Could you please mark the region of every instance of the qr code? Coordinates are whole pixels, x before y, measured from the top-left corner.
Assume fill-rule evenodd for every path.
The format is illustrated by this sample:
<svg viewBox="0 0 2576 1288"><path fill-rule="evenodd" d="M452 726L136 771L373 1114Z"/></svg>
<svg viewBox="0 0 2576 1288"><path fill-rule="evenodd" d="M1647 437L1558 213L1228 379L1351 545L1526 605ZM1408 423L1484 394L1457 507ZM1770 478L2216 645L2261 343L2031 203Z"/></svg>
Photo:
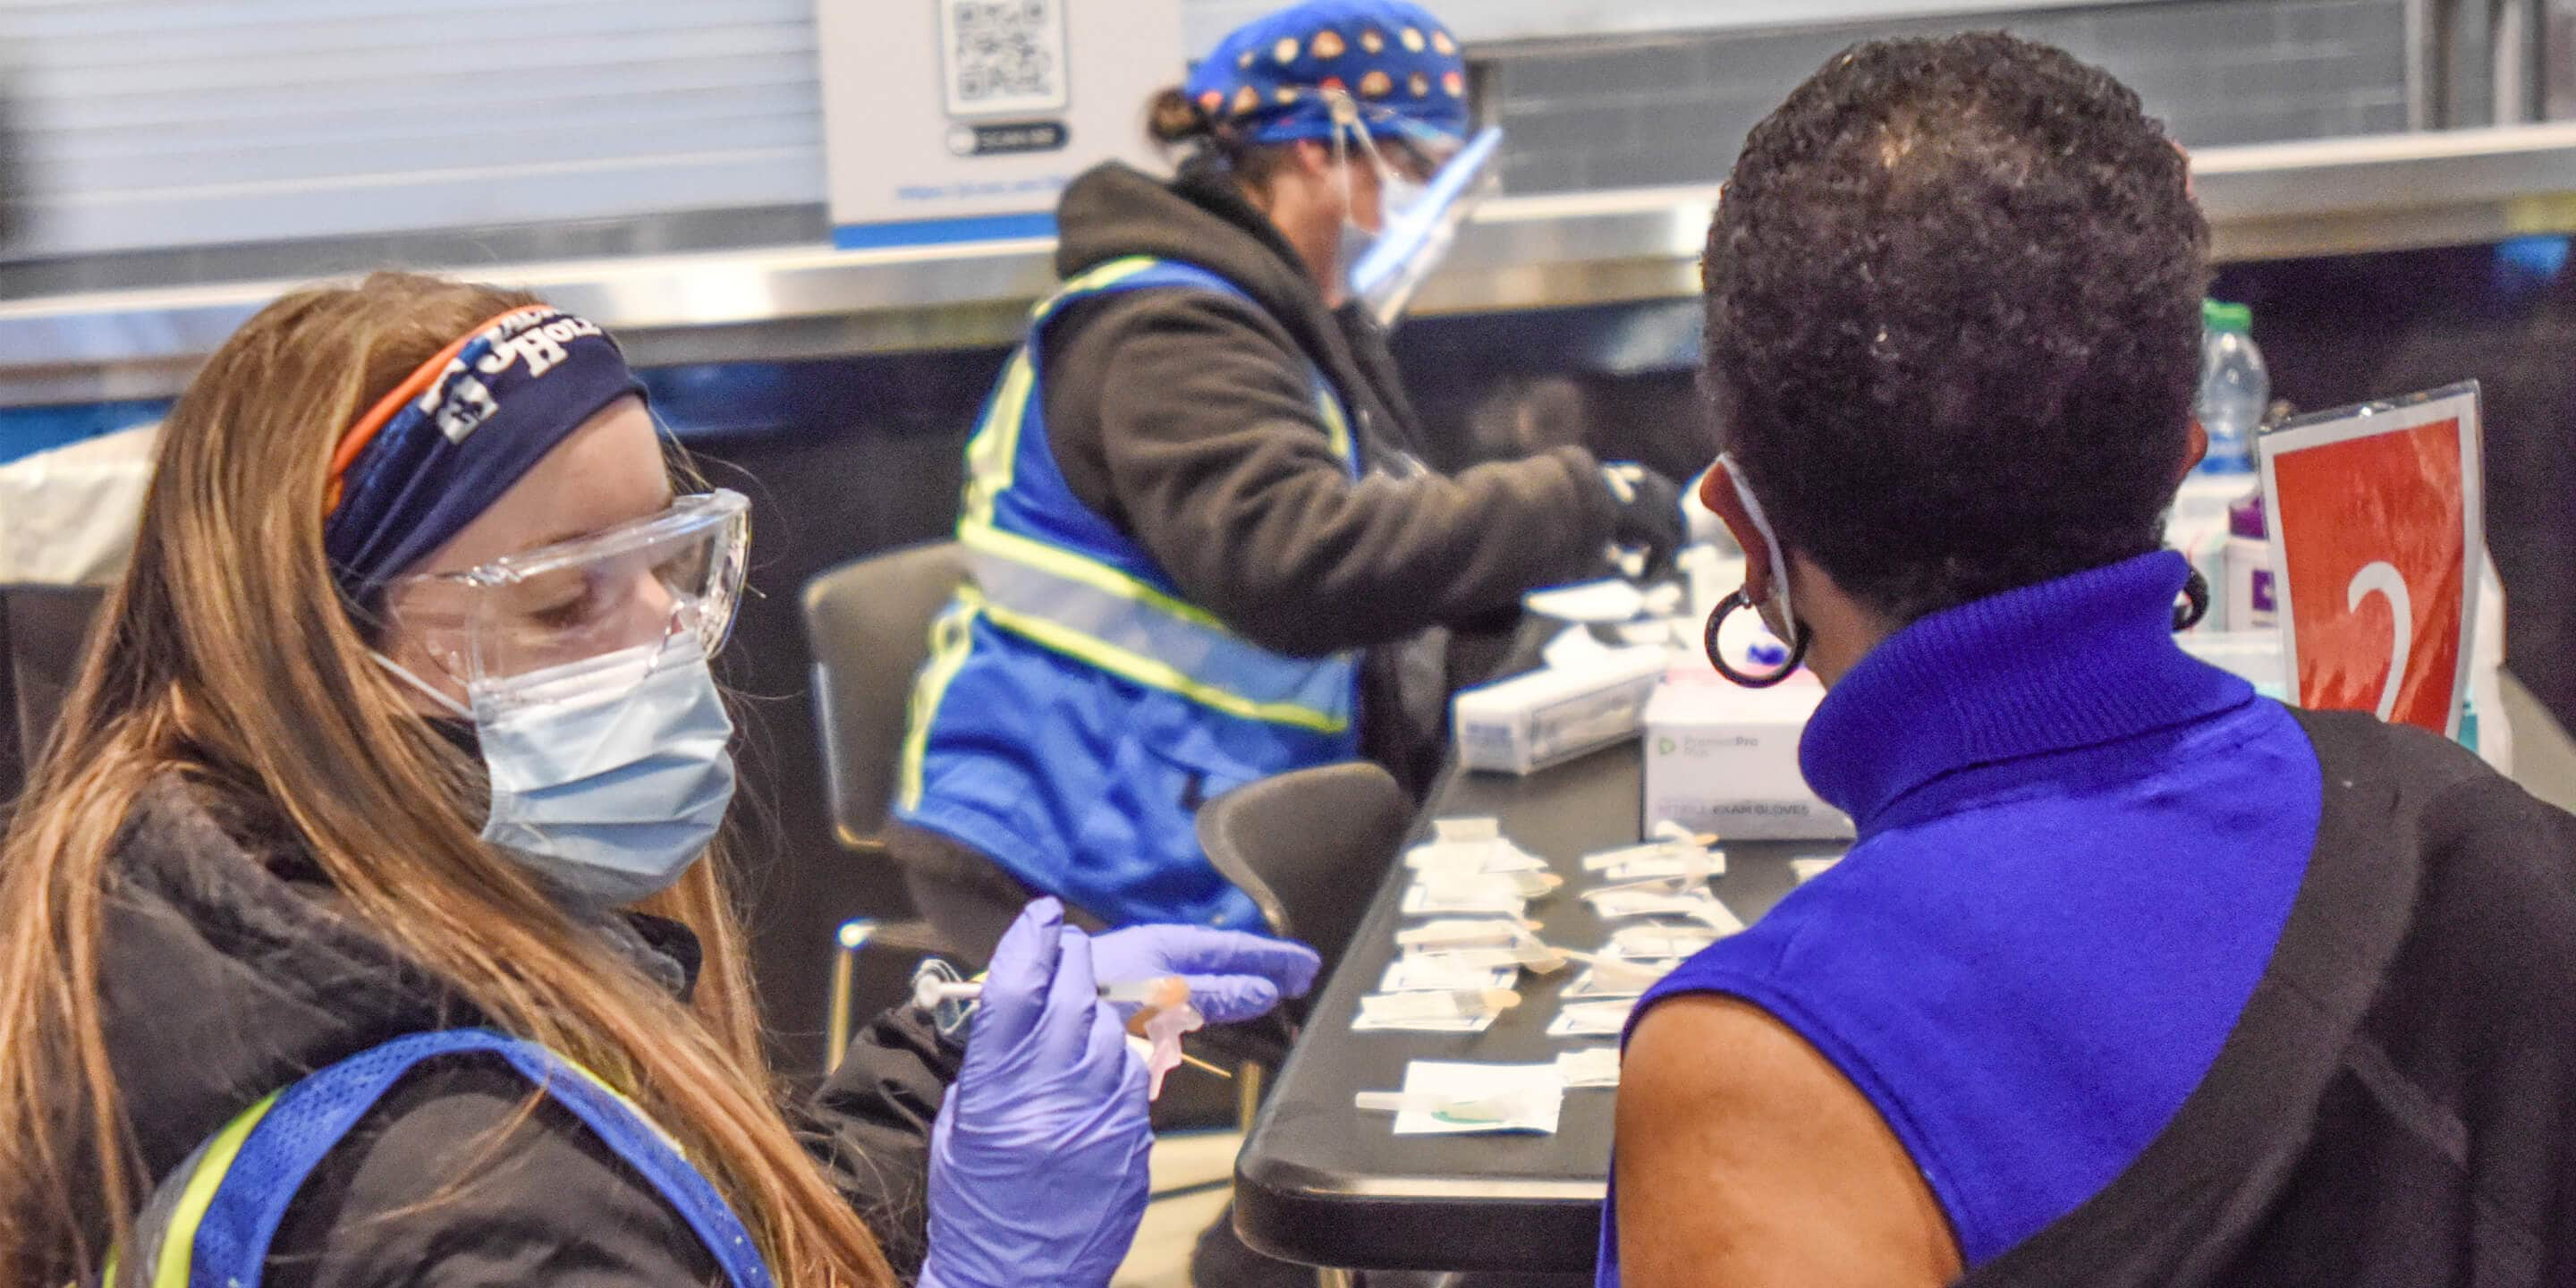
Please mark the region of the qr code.
<svg viewBox="0 0 2576 1288"><path fill-rule="evenodd" d="M1064 0L936 0L941 6L949 112L955 117L1062 110L1068 104Z"/></svg>

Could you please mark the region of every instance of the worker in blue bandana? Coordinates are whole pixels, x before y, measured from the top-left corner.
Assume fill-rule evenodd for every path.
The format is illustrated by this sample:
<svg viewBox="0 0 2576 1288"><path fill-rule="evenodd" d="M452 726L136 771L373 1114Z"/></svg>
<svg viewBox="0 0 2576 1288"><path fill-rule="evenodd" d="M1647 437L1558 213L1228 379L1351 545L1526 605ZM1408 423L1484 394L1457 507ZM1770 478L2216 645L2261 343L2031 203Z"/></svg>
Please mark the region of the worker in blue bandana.
<svg viewBox="0 0 2576 1288"><path fill-rule="evenodd" d="M1383 333L1478 188L1499 140L1470 136L1465 67L1449 27L1403 0L1312 0L1244 25L1152 106L1152 134L1180 157L1171 180L1112 163L1081 176L1061 199L1060 289L1041 306L970 439L960 537L972 560L972 581L937 624L916 692L888 841L924 914L961 945L990 945L1030 891L1055 895L1098 921L1259 925L1254 903L1211 868L1193 836L1199 804L1261 777L1365 755L1419 788L1439 761L1448 633L1508 626L1528 589L1594 575L1617 546L1665 558L1684 535L1676 488L1636 466L1605 466L1578 446L1443 476L1419 462L1419 431Z"/></svg>

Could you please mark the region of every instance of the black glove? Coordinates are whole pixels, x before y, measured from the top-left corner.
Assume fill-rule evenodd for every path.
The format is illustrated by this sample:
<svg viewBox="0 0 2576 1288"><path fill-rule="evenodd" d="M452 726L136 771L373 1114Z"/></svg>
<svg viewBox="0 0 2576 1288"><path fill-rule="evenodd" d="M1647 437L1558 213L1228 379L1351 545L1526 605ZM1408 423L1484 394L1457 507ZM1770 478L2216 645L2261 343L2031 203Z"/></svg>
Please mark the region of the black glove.
<svg viewBox="0 0 2576 1288"><path fill-rule="evenodd" d="M1618 507L1613 539L1615 544L1627 551L1642 551L1646 557L1642 577L1651 579L1667 570L1688 533L1679 490L1673 482L1639 464L1620 462L1602 466L1602 477Z"/></svg>

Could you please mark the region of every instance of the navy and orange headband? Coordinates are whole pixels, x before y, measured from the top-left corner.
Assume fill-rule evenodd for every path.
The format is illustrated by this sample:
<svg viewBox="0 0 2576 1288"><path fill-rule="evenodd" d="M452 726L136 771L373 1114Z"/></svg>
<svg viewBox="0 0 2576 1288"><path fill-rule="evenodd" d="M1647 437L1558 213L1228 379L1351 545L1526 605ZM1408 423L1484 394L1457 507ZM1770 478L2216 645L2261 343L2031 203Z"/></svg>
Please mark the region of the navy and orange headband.
<svg viewBox="0 0 2576 1288"><path fill-rule="evenodd" d="M545 305L527 305L487 320L437 354L375 403L343 435L334 452L326 495L324 539L334 578L350 602L372 610L388 581L453 538L585 421L620 397L645 392L612 339L596 324Z"/></svg>

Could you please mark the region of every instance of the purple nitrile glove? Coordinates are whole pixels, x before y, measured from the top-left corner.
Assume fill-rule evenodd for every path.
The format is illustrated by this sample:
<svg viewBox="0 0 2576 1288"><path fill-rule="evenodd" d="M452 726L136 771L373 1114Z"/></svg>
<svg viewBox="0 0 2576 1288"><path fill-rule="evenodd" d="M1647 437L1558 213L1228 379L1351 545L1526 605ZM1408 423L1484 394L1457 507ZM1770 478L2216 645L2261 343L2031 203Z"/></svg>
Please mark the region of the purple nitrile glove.
<svg viewBox="0 0 2576 1288"><path fill-rule="evenodd" d="M1184 925L1139 925L1102 934L1092 941L1094 971L1103 983L1124 983L1179 975L1189 984L1192 1003L1211 1025L1251 1020L1269 1012L1282 998L1304 996L1321 966L1317 953L1302 944L1242 932Z"/></svg>
<svg viewBox="0 0 2576 1288"><path fill-rule="evenodd" d="M945 1098L934 1126L929 1184L929 1248L920 1288L1006 1288L1039 1283L1077 1288L1105 1288L1129 1249L1147 1203L1152 1137L1147 1112L1145 1063L1131 1051L1117 1011L1100 1000L1091 938L1063 924L1062 904L1046 898L1029 905L997 946L970 1029L962 1070Z"/></svg>

